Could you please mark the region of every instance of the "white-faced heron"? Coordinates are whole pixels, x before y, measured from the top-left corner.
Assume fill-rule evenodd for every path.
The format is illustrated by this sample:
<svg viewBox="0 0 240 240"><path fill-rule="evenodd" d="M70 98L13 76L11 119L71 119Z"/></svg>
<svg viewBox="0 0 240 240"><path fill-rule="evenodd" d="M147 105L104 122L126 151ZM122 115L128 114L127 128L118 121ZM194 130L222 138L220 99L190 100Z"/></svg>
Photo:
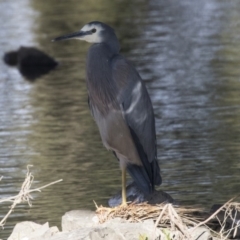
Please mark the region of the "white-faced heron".
<svg viewBox="0 0 240 240"><path fill-rule="evenodd" d="M55 38L53 41L72 39L84 40L88 42L93 43L88 51L86 63L86 78L90 108L99 130L103 144L107 149L112 151L119 161L122 172L122 204L126 206L126 170L127 170L139 188L147 195L151 194L154 190L154 186L161 184L160 170L158 165L157 158L155 122L152 104L146 88L141 78L135 68L129 61L119 54L120 48L119 42L113 29L109 26L96 20L85 25L80 31Z"/></svg>

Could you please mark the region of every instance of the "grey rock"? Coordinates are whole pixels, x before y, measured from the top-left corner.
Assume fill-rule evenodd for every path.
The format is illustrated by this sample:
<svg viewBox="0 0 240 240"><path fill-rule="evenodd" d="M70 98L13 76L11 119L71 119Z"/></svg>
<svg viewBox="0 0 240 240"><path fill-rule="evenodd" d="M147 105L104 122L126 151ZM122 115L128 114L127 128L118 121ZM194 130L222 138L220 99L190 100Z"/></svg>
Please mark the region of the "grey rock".
<svg viewBox="0 0 240 240"><path fill-rule="evenodd" d="M165 203L169 203L178 204L169 194L163 191L159 190L160 191L155 190L151 195L147 196L140 190L134 182L130 183L129 183L126 188L127 200L129 202L141 203L142 202L147 202L150 204L159 204L165 202ZM108 200L108 204L110 207L114 207L120 205L122 202L122 194L120 190L118 193Z"/></svg>
<svg viewBox="0 0 240 240"><path fill-rule="evenodd" d="M66 232L61 232L57 233L50 237L41 237L27 239L30 240L77 240L125 240L125 238L118 238L120 237L113 229L109 228L104 228L101 227L97 228L85 228L74 230L73 230Z"/></svg>
<svg viewBox="0 0 240 240"><path fill-rule="evenodd" d="M50 228L43 234L43 235L44 238L48 238L53 236L57 233L59 233L59 231L57 227L55 226Z"/></svg>
<svg viewBox="0 0 240 240"><path fill-rule="evenodd" d="M159 237L160 235L160 231L159 229L155 229L155 225L153 221L154 220L147 220L141 223L129 223L128 221L122 222L122 219L113 219L115 220L110 220L101 225L104 227L106 227L114 229L117 234L124 237L123 239L139 240L140 236L145 236L149 238L147 239L155 239Z"/></svg>
<svg viewBox="0 0 240 240"><path fill-rule="evenodd" d="M127 220L119 218L112 219L102 224L99 223L94 212L81 210L67 212L63 217L63 232L59 232L58 227L49 227L48 222L42 225L31 222L23 222L16 225L13 232L7 240L80 240L137 240L141 239L156 240L180 239L180 231L173 232L168 229L156 229L153 220L147 220L137 223L131 223ZM204 227L199 227L193 231L193 227L189 229L189 233L192 237L192 240L207 240L211 239L210 231Z"/></svg>
<svg viewBox="0 0 240 240"><path fill-rule="evenodd" d="M32 81L33 81L45 74L46 74L55 68L58 64L53 58L49 56L45 53L38 49L34 47L21 47L16 51L6 52L3 59L5 63L11 66L17 66L20 72L27 80Z"/></svg>
<svg viewBox="0 0 240 240"><path fill-rule="evenodd" d="M42 238L43 237L32 239L28 239L31 240L91 240L89 236L89 234L92 230L92 228L82 228L84 229L73 230L66 232L61 232L57 233L50 237Z"/></svg>
<svg viewBox="0 0 240 240"><path fill-rule="evenodd" d="M114 240L112 239L117 240L123 240L127 239L125 238L121 235L119 234L114 230L110 228L106 227L104 228L97 228L93 230L89 233L89 236L91 240Z"/></svg>
<svg viewBox="0 0 240 240"><path fill-rule="evenodd" d="M87 210L73 210L64 214L64 215L62 218L62 231L67 231L89 227L94 227L98 225L98 219L96 215L93 211Z"/></svg>
<svg viewBox="0 0 240 240"><path fill-rule="evenodd" d="M16 225L13 232L8 240L73 240L116 240L125 240L129 239L134 240L139 240L140 235L144 235L149 236L154 232L154 225L153 221L146 221L142 223L130 223L126 220L119 218L113 219L108 221L103 224L96 223L92 220L95 216L94 212L86 211L72 211L65 214L63 220L65 228L63 232L58 231L57 227L49 227L48 222L42 225L31 222L23 222Z"/></svg>
<svg viewBox="0 0 240 240"><path fill-rule="evenodd" d="M24 222L18 223L14 228L14 229L8 240L18 240L22 239L31 240L35 238L41 237L42 240L45 236L50 236L60 231L58 229L57 227L52 227L50 228L48 223L43 224L43 225L28 221L26 221Z"/></svg>
<svg viewBox="0 0 240 240"><path fill-rule="evenodd" d="M96 240L103 239L107 240L112 239L122 240L124 239L139 240L139 236L142 235L151 236L153 233L156 237L160 235L160 231L157 229L155 229L154 222L151 220L147 220L142 223L130 223L129 221L119 218L112 219L108 221L103 224L98 224L98 219L95 213L90 211L82 210L76 210L72 211L66 213L62 218L62 226L63 232L67 231L71 231L72 235L68 239L75 240L74 236L75 230L79 231L81 229L82 232L78 234L78 239L82 239L87 240L87 239ZM61 237L64 235L58 235L59 239ZM55 238L51 238L51 240L55 240ZM66 235L63 236L66 237Z"/></svg>
<svg viewBox="0 0 240 240"><path fill-rule="evenodd" d="M202 227L202 226L197 228L193 231L192 232L193 228L189 228L189 232L190 232L193 239L196 240L194 239L199 240L207 240L212 239L211 233L210 233L209 229L205 228L207 227Z"/></svg>

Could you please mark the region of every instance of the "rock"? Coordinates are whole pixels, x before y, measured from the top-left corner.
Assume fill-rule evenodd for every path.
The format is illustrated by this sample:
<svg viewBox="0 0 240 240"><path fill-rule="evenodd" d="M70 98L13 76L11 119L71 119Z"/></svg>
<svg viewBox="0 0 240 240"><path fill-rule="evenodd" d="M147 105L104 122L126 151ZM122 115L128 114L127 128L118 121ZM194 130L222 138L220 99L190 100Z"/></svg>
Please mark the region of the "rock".
<svg viewBox="0 0 240 240"><path fill-rule="evenodd" d="M94 212L89 210L73 210L64 214L64 215L62 218L62 231L68 231L83 228L89 227L93 227L97 226L98 222L98 218Z"/></svg>
<svg viewBox="0 0 240 240"><path fill-rule="evenodd" d="M139 203L144 202L145 198L144 194L140 191L134 182L128 184L126 188L127 201L130 202L134 202ZM115 207L121 204L122 202L122 193L123 192L119 191L113 197L108 200L108 205L111 207Z"/></svg>
<svg viewBox="0 0 240 240"><path fill-rule="evenodd" d="M169 194L161 190L157 191L154 191L153 194L147 197L146 200L149 204L154 204L167 203L178 204Z"/></svg>
<svg viewBox="0 0 240 240"><path fill-rule="evenodd" d="M193 231L194 228L190 228L188 229L190 240L212 240L212 237L209 230L207 228L203 227L198 227ZM173 239L171 240L186 239L184 238L189 239L186 237L183 238L183 236L181 232L177 230L174 231L169 229L163 228L161 230L161 237L157 239L164 240L166 240Z"/></svg>
<svg viewBox="0 0 240 240"><path fill-rule="evenodd" d="M98 224L98 219L95 213L91 211L81 210L75 210L66 213L62 218L62 228L63 232L70 231L77 231L81 230L82 232L79 239L87 239L96 240L103 239L107 240L112 239L117 239L121 240L124 239L139 240L140 234L149 236L155 231L156 236L160 236L160 231L157 229L155 230L154 223L152 220L147 220L142 223L131 223L126 220L119 218L112 219L108 221L103 224ZM76 240L71 237L70 240ZM84 229L84 234L82 234ZM52 240L56 238L51 238ZM57 236L60 237L61 235Z"/></svg>
<svg viewBox="0 0 240 240"><path fill-rule="evenodd" d="M82 229L74 230L66 232L59 232L50 237L46 237L30 238L27 240L91 240L89 236L89 234L92 230L92 228L84 228ZM20 238L19 240L21 240Z"/></svg>
<svg viewBox="0 0 240 240"><path fill-rule="evenodd" d="M182 233L176 230L175 231L168 229L165 228L161 229L161 234L159 238L156 240L170 240L168 239L174 240L183 239L182 234Z"/></svg>
<svg viewBox="0 0 240 240"><path fill-rule="evenodd" d="M31 222L23 222L16 225L13 232L8 240L73 240L131 240L139 240L140 236L145 236L149 239L154 239L159 236L160 234L160 230L154 228L154 223L152 220L148 220L141 223L131 223L125 220L118 218L110 220L102 224L97 223L93 221L95 214L90 211L83 211L80 210L76 211L71 211L66 213L63 217L64 232L59 232L57 228L53 227L49 228L48 222L42 225ZM153 237L154 232L154 238Z"/></svg>
<svg viewBox="0 0 240 240"><path fill-rule="evenodd" d="M197 228L193 231L192 232L193 228L189 228L189 232L190 232L193 239L202 240L208 240L212 239L211 233L210 233L209 229L205 228L207 227L202 227L202 226Z"/></svg>
<svg viewBox="0 0 240 240"><path fill-rule="evenodd" d="M59 233L59 231L57 227L56 226L49 228L43 235L42 237L47 238L48 238L56 234L57 233Z"/></svg>
<svg viewBox="0 0 240 240"><path fill-rule="evenodd" d="M155 229L155 225L153 221L154 220L146 220L141 223L131 223L125 220L124 222L121 218L117 219L113 219L108 221L103 224L102 223L102 227L105 227L114 229L117 235L124 237L123 239L139 240L141 235L142 236L146 236L148 240L149 239L155 239L160 236L160 231L159 229Z"/></svg>
<svg viewBox="0 0 240 240"><path fill-rule="evenodd" d="M57 66L58 64L53 58L49 56L45 53L33 47L21 47L16 51L6 52L3 58L4 62L10 66L17 66L17 67L22 75L27 79L31 81L33 81L37 78L45 74L46 74Z"/></svg>
<svg viewBox="0 0 240 240"><path fill-rule="evenodd" d="M167 203L171 203L175 204L175 202L173 198L170 195L163 191L156 191L156 190L149 196L145 196L145 194L138 188L134 182L131 183L126 186L127 196L127 201L130 202L140 203L143 202L147 202L150 204L159 204L164 202ZM109 198L108 204L110 207L114 207L120 205L122 202L122 194L120 190L117 194L110 199Z"/></svg>
<svg viewBox="0 0 240 240"><path fill-rule="evenodd" d="M179 239L182 237L180 231L173 231L169 229L163 229L155 228L154 220L146 220L142 222L132 223L125 219L120 218L116 218L109 220L102 224L100 224L97 217L93 211L83 210L74 210L66 213L62 218L62 227L63 231L60 233L57 227L51 227L50 229L48 222L42 225L31 222L24 222L17 224L8 240L80 240L150 240L160 240ZM195 229L193 228L189 228L189 235L191 235L191 239L206 240L212 239L210 232L207 228L201 226Z"/></svg>
<svg viewBox="0 0 240 240"><path fill-rule="evenodd" d="M97 228L90 232L89 235L90 239L93 240L104 240L102 239L107 240L123 240L127 239L125 238L119 234L114 230L110 228L106 227L104 228Z"/></svg>
<svg viewBox="0 0 240 240"><path fill-rule="evenodd" d="M49 228L49 224L47 223L43 224L43 225L28 221L26 221L24 222L18 223L14 228L12 233L8 239L9 240L30 240L30 239L38 237L51 236L51 234L54 234L60 231L56 228L58 227L53 227Z"/></svg>
<svg viewBox="0 0 240 240"><path fill-rule="evenodd" d="M5 53L3 59L6 64L10 66L17 66L18 60L18 51L12 51Z"/></svg>

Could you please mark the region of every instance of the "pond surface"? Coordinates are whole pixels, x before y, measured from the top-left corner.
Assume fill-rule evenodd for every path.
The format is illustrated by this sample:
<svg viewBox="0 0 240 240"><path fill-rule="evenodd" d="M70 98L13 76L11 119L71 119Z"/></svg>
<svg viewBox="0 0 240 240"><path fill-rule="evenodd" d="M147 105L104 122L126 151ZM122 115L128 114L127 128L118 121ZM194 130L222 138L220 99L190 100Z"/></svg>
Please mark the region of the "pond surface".
<svg viewBox="0 0 240 240"><path fill-rule="evenodd" d="M8 220L4 230L0 230L0 238L6 238L17 221L31 220L41 223L49 221L51 226L56 225L60 226L61 217L66 211L82 208L95 209L93 199L99 204L106 205L108 199L121 188L121 174L117 162L111 153L106 151L101 142L98 131L87 106L87 95L85 81L85 57L89 44L77 41L69 41L54 43L50 41L54 37L80 29L87 22L94 20L106 22L115 28L122 47L121 52L133 62L145 82L150 94L155 110L159 161L163 180L162 189L185 204L199 205L208 208L215 203L222 203L239 194L240 186L240 33L240 4L238 0L167 0L121 0L44 1L30 0L1 0L0 5L0 58L5 52L17 49L21 46L35 46L53 56L61 63L58 68L33 83L26 81L15 68L10 68L0 61L0 174L4 177L0 183L0 198L16 195L26 174L26 167L29 163L34 166L31 170L36 178L32 187L38 187L62 178L63 182L45 189L40 193L33 194L33 205L30 209L26 204L18 206ZM4 216L8 209L6 205L0 205L0 217Z"/></svg>

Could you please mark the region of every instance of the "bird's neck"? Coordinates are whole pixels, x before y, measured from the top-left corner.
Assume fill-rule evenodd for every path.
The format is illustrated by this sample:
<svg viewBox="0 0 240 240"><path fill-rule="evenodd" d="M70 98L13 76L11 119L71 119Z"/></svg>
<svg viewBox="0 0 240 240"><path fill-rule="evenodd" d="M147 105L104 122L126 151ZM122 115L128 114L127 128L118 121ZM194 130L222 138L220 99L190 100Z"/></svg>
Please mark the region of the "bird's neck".
<svg viewBox="0 0 240 240"><path fill-rule="evenodd" d="M93 105L97 106L101 112L107 110L107 106L115 102L117 94L116 92L117 88L114 81L112 79L112 71L111 64L112 58L117 54L116 50L115 53L108 45L103 43L98 43L100 44L95 44L91 46L88 52L86 70L86 75L89 97Z"/></svg>
<svg viewBox="0 0 240 240"><path fill-rule="evenodd" d="M91 46L93 47L100 48L104 48L105 50L104 52L109 54L109 53L113 55L119 54L120 49L120 45L118 39L116 39L118 38L114 39L114 41L105 41L101 43L96 43Z"/></svg>
<svg viewBox="0 0 240 240"><path fill-rule="evenodd" d="M113 41L111 41L104 43L108 45L111 50L111 51L115 56L115 54L119 54L120 49L120 45L118 39L117 38Z"/></svg>

